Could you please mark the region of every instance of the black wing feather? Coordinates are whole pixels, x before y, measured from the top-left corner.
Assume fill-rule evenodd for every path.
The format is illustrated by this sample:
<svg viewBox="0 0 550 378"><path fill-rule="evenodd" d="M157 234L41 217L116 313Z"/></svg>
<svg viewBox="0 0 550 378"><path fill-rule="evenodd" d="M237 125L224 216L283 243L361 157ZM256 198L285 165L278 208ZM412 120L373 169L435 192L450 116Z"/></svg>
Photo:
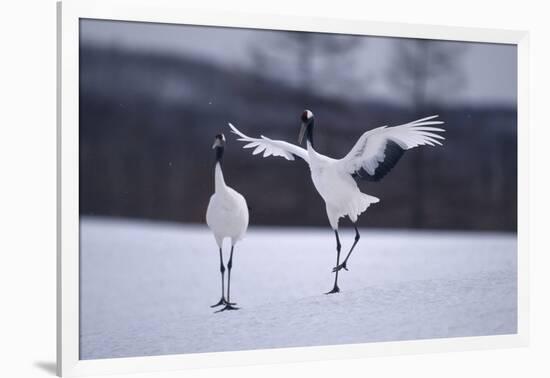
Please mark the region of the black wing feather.
<svg viewBox="0 0 550 378"><path fill-rule="evenodd" d="M387 173L393 169L403 155L405 150L392 140L388 140L384 152L385 157L383 161L379 163L378 167L375 170L374 175L370 175L367 171L362 168L354 173L351 177L358 178L365 180L373 182L380 181Z"/></svg>

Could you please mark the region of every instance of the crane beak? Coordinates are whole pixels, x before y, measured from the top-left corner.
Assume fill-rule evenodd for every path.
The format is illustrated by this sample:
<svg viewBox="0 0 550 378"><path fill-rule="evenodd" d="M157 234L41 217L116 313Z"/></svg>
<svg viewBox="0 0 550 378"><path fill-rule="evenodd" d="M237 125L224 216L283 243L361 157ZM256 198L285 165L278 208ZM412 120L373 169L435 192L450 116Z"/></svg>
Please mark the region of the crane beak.
<svg viewBox="0 0 550 378"><path fill-rule="evenodd" d="M306 124L302 122L298 138L298 142L301 146L305 133L305 132L307 128Z"/></svg>

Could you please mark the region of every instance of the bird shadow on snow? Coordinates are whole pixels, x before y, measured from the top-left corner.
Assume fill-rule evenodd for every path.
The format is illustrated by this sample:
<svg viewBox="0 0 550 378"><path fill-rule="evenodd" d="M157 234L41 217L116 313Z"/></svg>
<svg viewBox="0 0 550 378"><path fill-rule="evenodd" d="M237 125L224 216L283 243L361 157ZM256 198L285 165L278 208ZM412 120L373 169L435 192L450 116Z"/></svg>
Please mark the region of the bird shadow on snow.
<svg viewBox="0 0 550 378"><path fill-rule="evenodd" d="M47 361L35 361L34 366L38 368L51 375L56 375L56 364L55 362Z"/></svg>

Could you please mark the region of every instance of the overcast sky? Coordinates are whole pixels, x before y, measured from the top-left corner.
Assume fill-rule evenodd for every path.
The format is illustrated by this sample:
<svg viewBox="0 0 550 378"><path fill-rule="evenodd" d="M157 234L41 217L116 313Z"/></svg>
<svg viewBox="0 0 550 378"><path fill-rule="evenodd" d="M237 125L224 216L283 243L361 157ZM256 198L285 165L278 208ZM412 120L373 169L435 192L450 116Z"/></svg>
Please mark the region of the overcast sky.
<svg viewBox="0 0 550 378"><path fill-rule="evenodd" d="M217 64L238 66L257 71L251 52L258 46L269 49L270 44L283 32L245 29L111 21L83 20L81 24L81 42L113 46L142 51L151 51L190 56L210 61ZM468 104L486 103L515 105L517 98L517 51L515 46L511 45L462 42L446 42L461 51L459 65L465 80L465 85L459 90L447 89L436 95L439 99ZM354 64L349 68L366 81L358 81L361 87L354 94L394 100L398 95L387 79L387 69L392 62L399 39L395 38L361 36L352 58ZM281 76L291 84L297 78L291 74ZM316 83L316 87L323 88L323 83ZM274 52L280 57L281 50Z"/></svg>

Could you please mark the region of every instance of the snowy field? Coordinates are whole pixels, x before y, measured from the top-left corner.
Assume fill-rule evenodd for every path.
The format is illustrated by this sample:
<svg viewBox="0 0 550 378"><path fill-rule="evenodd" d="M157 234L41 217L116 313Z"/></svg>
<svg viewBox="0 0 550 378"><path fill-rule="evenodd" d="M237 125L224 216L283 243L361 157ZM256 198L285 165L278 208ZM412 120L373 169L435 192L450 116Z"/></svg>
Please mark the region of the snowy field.
<svg viewBox="0 0 550 378"><path fill-rule="evenodd" d="M349 272L341 272L339 284L342 292L335 295L321 294L332 288L335 259L334 235L329 227L317 229L250 228L247 236L235 249L232 277L232 301L236 301L242 310L214 314L209 306L220 299L219 257L216 245L206 226L84 218L81 223L81 322L80 359L89 359L322 345L517 333L517 295L516 272L517 240L515 234L385 231L363 229L361 241L348 263ZM353 231L341 231L342 251L347 253L353 239ZM228 247L224 257L227 263Z"/></svg>

